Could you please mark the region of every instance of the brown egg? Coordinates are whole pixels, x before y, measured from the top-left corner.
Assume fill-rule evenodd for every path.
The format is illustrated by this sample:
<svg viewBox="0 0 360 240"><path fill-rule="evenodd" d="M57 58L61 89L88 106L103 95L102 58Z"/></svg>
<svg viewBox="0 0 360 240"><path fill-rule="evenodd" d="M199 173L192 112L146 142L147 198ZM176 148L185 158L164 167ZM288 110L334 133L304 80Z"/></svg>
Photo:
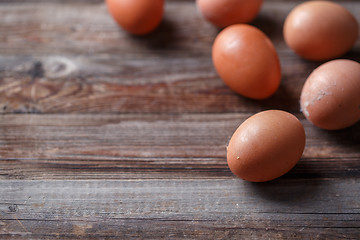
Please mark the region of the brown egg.
<svg viewBox="0 0 360 240"><path fill-rule="evenodd" d="M348 10L341 6L335 3L327 1L308 1L299 5L290 12L286 19L283 30L286 43L291 48L300 56L306 59L318 61L323 60L329 60L340 56L344 54L352 48L356 41L358 36L358 25L356 20Z"/></svg>
<svg viewBox="0 0 360 240"><path fill-rule="evenodd" d="M212 55L213 63L217 72L225 83L234 91L246 97L254 99L264 99L273 95L280 85L281 73L281 69L279 59L275 49L269 38L261 31L255 27L245 24L236 24L226 28L217 35L212 48Z"/></svg>
<svg viewBox="0 0 360 240"><path fill-rule="evenodd" d="M239 23L247 23L252 21L257 15L261 8L263 0L197 0L196 2L199 10L205 18L207 20L213 24L220 27L224 27Z"/></svg>
<svg viewBox="0 0 360 240"><path fill-rule="evenodd" d="M278 110L270 110L258 113L252 116L242 123L233 135L229 143L227 151L227 159L228 165L231 171L240 178L253 182L262 182L271 180L279 177L286 173L296 165L302 154L305 146L305 134L303 126L295 116L286 112Z"/></svg>
<svg viewBox="0 0 360 240"><path fill-rule="evenodd" d="M164 0L106 0L107 5L109 11L114 19L122 28L131 33L137 35L142 35L147 34L151 32L158 26L162 19L163 15L164 4Z"/></svg>
<svg viewBox="0 0 360 240"><path fill-rule="evenodd" d="M301 97L301 105L302 111L307 119L315 125L323 129L334 130L348 127L360 120L360 64L351 60L343 60L341 59L328 62L320 66L312 72L306 81L302 90Z"/></svg>

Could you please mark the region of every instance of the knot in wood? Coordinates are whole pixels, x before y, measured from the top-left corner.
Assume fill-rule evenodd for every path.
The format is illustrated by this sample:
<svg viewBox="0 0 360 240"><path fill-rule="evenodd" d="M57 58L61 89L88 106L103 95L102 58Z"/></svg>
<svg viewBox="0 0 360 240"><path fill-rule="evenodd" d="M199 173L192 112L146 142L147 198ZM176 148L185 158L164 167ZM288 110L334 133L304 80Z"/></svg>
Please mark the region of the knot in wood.
<svg viewBox="0 0 360 240"><path fill-rule="evenodd" d="M16 204L12 204L11 206L10 204L8 208L11 213L14 213L18 211L18 208Z"/></svg>
<svg viewBox="0 0 360 240"><path fill-rule="evenodd" d="M43 67L45 72L45 76L49 78L60 78L69 76L76 71L77 68L74 62L68 59L68 58L56 56L57 57L49 57L43 60Z"/></svg>

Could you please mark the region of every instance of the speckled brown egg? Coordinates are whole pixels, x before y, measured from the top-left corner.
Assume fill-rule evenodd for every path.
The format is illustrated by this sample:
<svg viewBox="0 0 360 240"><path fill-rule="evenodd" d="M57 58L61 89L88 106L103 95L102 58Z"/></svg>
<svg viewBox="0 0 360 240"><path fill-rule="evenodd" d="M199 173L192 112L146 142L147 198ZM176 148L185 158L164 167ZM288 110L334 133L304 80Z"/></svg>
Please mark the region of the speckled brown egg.
<svg viewBox="0 0 360 240"><path fill-rule="evenodd" d="M315 125L321 128L329 130L335 130L348 127L360 120L360 63L351 60L339 59L323 64L313 71L307 79L302 90L300 103L302 111L307 119Z"/></svg>
<svg viewBox="0 0 360 240"><path fill-rule="evenodd" d="M255 114L243 122L234 133L229 143L227 150L227 160L230 170L237 176L242 179L253 182L262 182L272 180L281 176L294 167L302 155L305 145L305 132L303 127L299 120L293 115L287 112L278 110L269 110Z"/></svg>
<svg viewBox="0 0 360 240"><path fill-rule="evenodd" d="M306 1L293 9L287 17L285 22L283 31L285 40L288 46L294 50L298 55L306 59L316 61L333 59L342 55L349 51L356 42L358 35L358 24L355 18L347 9L336 3L328 1Z"/></svg>

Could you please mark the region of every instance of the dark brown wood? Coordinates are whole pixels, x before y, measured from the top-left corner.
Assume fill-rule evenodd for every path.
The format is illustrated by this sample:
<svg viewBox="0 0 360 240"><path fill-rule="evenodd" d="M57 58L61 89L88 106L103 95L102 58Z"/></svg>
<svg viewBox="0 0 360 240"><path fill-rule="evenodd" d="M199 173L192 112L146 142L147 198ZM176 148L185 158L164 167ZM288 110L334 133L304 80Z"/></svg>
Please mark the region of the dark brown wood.
<svg viewBox="0 0 360 240"><path fill-rule="evenodd" d="M215 180L168 180L153 180L105 181L68 181L64 180L52 181L0 181L0 220L4 224L0 225L2 237L9 238L14 236L18 239L39 238L55 238L66 239L75 237L90 238L102 238L106 237L123 238L131 237L156 239L165 238L237 239L241 238L272 239L356 239L360 232L360 213L358 200L360 196L360 179L328 180L295 180L283 179L261 184L248 183L239 179ZM315 209L314 205L323 206Z"/></svg>
<svg viewBox="0 0 360 240"><path fill-rule="evenodd" d="M214 70L211 60L211 45L219 30L205 22L196 11L195 4L190 1L171 1L167 3L165 18L162 25L151 35L144 37L134 37L119 29L107 13L105 5L101 2L97 4L82 1L76 4L62 3L44 3L2 4L0 11L0 53L0 112L9 113L96 113L100 112L113 113L136 113L233 112L254 112L271 108L276 108L294 112L300 111L298 101L303 83L311 71L320 64L303 61L285 45L282 36L282 25L287 13L299 2L270 2L266 4L254 24L264 31L273 41L277 49L281 60L283 77L279 91L270 99L262 101L253 101L239 96L226 87ZM342 3L357 16L360 16L358 4L351 2ZM358 49L354 48L346 57L360 61Z"/></svg>
<svg viewBox="0 0 360 240"><path fill-rule="evenodd" d="M0 179L115 179L160 178L164 179L183 178L220 178L220 179L233 177L226 164L226 145L235 129L251 114L208 114L154 115L26 115L5 115L0 118L0 134L2 142L0 146ZM301 161L285 178L347 178L360 177L360 124L341 131L329 132L317 129L304 119L302 115L298 115L306 129L307 145Z"/></svg>
<svg viewBox="0 0 360 240"><path fill-rule="evenodd" d="M211 63L211 45L219 30L203 20L197 11L193 0L166 0L165 19L156 31L146 37L134 37L121 30L110 17L103 0L0 0L0 239L129 239L360 239L360 123L340 131L323 131L311 125L300 112L299 98L304 81L314 68L322 63L301 60L285 44L282 37L283 21L290 10L303 1L267 0L253 24L265 32L274 43L280 58L283 76L280 88L273 97L259 102L246 99L229 90L217 75ZM226 145L235 129L248 117L264 109L282 109L295 114L305 127L307 142L303 156L293 170L278 179L267 183L256 184L237 179L229 170L226 163ZM350 10L360 23L360 2L355 0L337 1ZM343 57L360 61L360 39L353 49Z"/></svg>

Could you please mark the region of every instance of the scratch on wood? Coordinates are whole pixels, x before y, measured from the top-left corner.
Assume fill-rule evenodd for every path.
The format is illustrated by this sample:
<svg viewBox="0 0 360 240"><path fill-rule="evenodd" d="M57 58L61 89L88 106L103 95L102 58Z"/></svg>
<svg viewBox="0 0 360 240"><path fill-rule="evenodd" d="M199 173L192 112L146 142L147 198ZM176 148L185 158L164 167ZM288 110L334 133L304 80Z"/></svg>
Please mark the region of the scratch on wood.
<svg viewBox="0 0 360 240"><path fill-rule="evenodd" d="M26 228L18 218L16 214L13 214L14 219L15 219L26 233L29 233L28 229Z"/></svg>

